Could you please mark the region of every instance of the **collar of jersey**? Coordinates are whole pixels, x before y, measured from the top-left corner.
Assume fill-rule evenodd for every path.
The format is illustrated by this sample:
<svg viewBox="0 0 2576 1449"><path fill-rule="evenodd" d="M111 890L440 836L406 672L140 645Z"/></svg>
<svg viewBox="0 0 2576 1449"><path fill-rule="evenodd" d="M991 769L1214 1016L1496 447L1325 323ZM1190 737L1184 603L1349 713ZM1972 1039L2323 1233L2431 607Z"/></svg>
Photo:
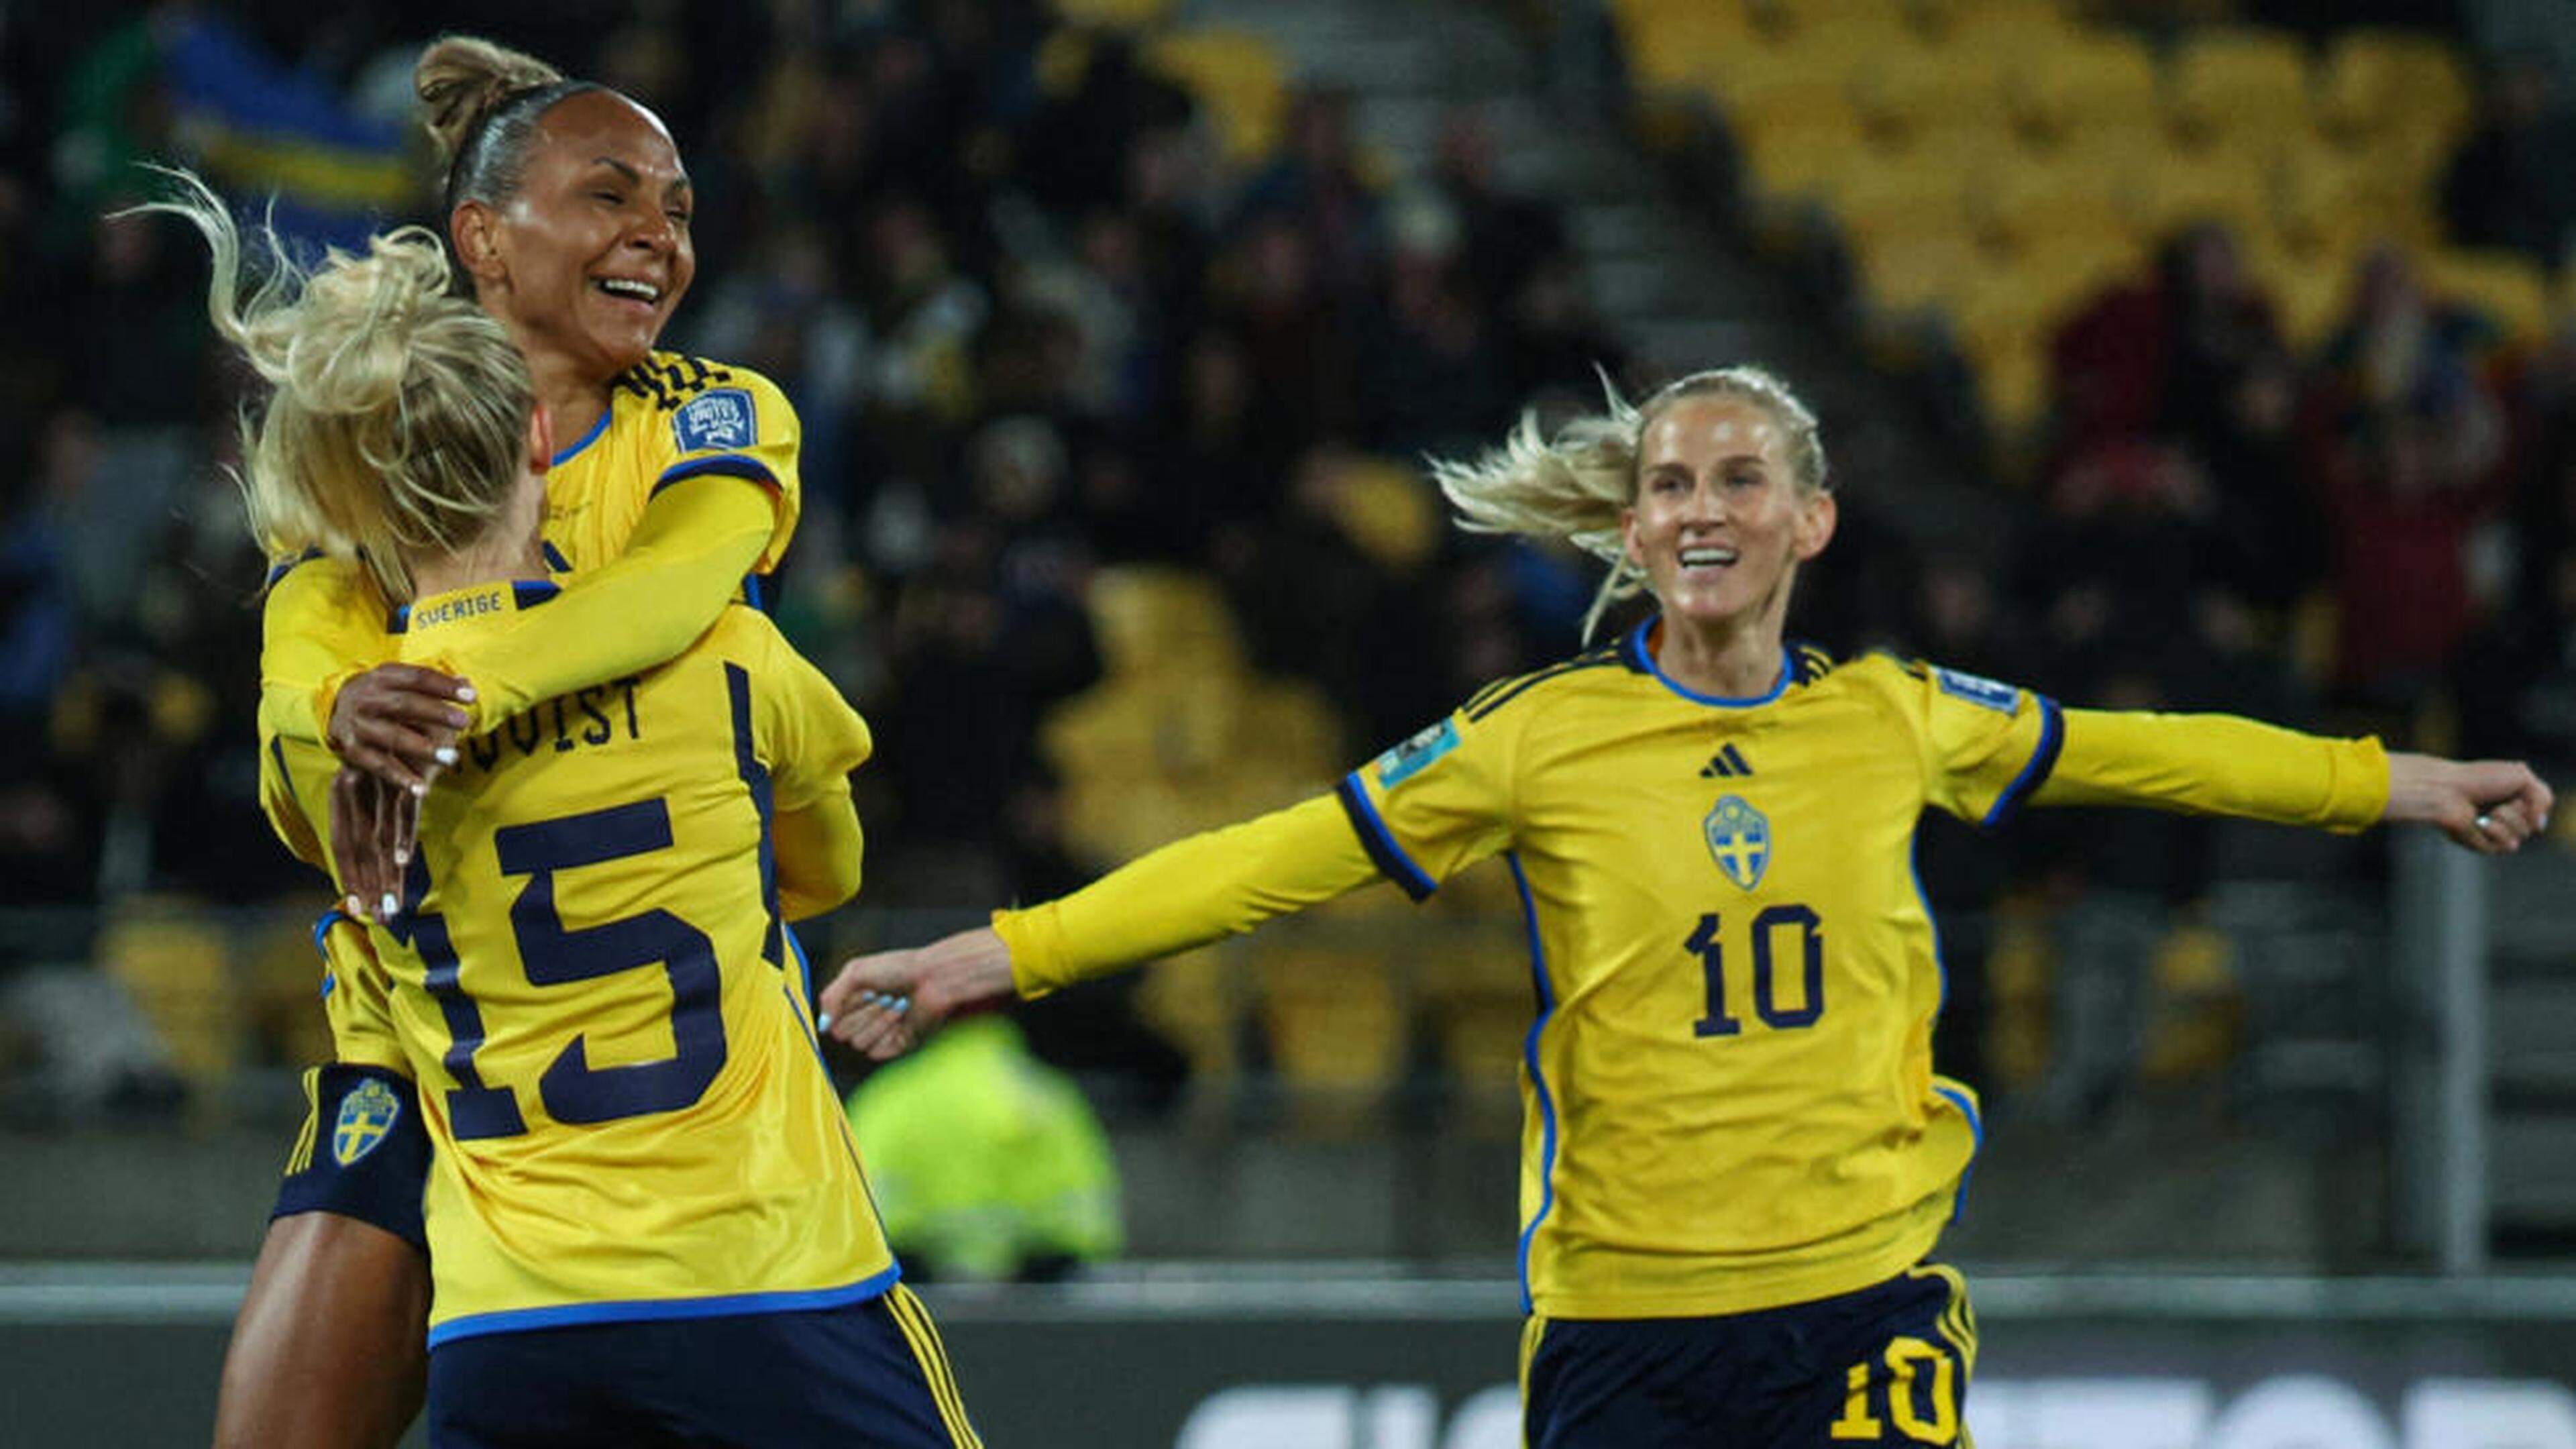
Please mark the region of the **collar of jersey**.
<svg viewBox="0 0 2576 1449"><path fill-rule="evenodd" d="M1783 641L1781 674L1774 686L1763 695L1747 697L1726 697L1697 692L1678 682L1662 670L1648 644L1652 631L1662 618L1657 614L1640 623L1624 641L1624 649L1631 665L1649 674L1670 691L1693 703L1724 708L1747 708L1767 704L1779 699L1800 674L1796 653Z"/></svg>
<svg viewBox="0 0 2576 1449"><path fill-rule="evenodd" d="M579 439L553 455L550 466L561 466L588 448L603 434L613 415L615 407L615 397L613 393L590 429Z"/></svg>
<svg viewBox="0 0 2576 1449"><path fill-rule="evenodd" d="M434 595L393 610L386 628L392 635L409 633L416 610L424 620L423 630L488 613L521 611L546 602L560 593L560 586L552 581L519 580L506 583L483 583ZM470 611L449 611L443 606L485 594L494 597L496 607Z"/></svg>

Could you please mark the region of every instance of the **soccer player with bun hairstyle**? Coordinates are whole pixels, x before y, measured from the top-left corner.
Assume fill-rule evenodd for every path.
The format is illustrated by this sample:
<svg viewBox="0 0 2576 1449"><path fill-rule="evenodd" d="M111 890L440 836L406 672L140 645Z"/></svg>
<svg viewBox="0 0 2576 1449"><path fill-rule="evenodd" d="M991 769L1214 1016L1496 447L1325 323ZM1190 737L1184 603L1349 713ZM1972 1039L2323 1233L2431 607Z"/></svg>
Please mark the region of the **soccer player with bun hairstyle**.
<svg viewBox="0 0 2576 1449"><path fill-rule="evenodd" d="M1961 1276L1932 1257L1982 1130L1975 1091L1934 1071L1930 1039L1944 991L1933 924L1912 872L1915 826L1926 807L1992 826L2026 805L2142 805L2357 831L2381 820L2432 823L2482 853L2511 851L2544 825L2552 793L2521 763L2458 763L2226 717L2085 711L2006 684L1880 655L1840 662L1783 636L1796 574L1831 541L1837 509L1815 416L1773 375L1735 366L1697 374L1546 436L1529 420L1485 458L1435 468L1463 527L1575 542L1613 565L1595 606L1643 590L1661 612L1607 646L1481 690L1448 716L1346 777L1332 795L1156 850L1062 901L996 913L990 928L848 962L822 998L833 1034L875 1057L894 1055L961 1007L1063 986L1201 944L1385 877L1418 899L1472 863L1502 855L1524 901L1538 1013L1524 1043L1520 1262L1527 1319L1521 1363L1526 1439L1536 1449L1756 1444L1810 1449L1965 1442L1962 1406L1977 1340Z"/></svg>
<svg viewBox="0 0 2576 1449"><path fill-rule="evenodd" d="M325 921L341 1112L299 1147L282 1207L304 1206L306 1192L380 1193L379 1213L409 1212L393 1242L427 1245L432 1268L426 1392L434 1445L853 1444L954 1448L976 1443L928 1315L900 1284L785 941L785 921L838 906L857 889L861 848L847 777L871 751L866 725L757 609L732 606L673 660L542 703L521 725L477 732L420 811L396 906L372 923ZM502 323L456 295L438 239L415 227L374 239L365 257L333 255L307 280L285 260L248 300L238 300L239 243L221 202L183 174L180 198L157 205L196 224L215 254L210 308L218 333L247 359L268 395L246 420L242 485L258 535L360 562L402 653L432 655L563 606L542 536L557 450L538 381ZM318 742L281 738L275 752L299 854L320 866L332 836L371 827L351 770ZM340 1420L341 1442L378 1442L401 1422ZM224 1427L241 1442L305 1442L296 1423L271 1434L239 1421Z"/></svg>
<svg viewBox="0 0 2576 1449"><path fill-rule="evenodd" d="M750 370L654 350L659 333L695 276L689 180L671 136L649 109L610 89L564 77L537 59L470 37L445 37L424 49L414 79L439 154L449 256L443 259L525 360L521 373L550 429L545 556L565 585L549 608L448 634L434 650L407 648L384 627L402 584L378 534L313 509L254 508L261 539L276 560L266 598L260 722L263 803L282 838L309 860L327 843L346 907L316 932L336 981L366 976L367 934L354 922L399 899L411 816L440 772L461 763L467 736L527 722L536 705L625 682L681 653L741 596L758 597L789 541L798 512L797 418L775 386ZM216 1441L222 1445L390 1445L418 1407L429 1276L418 1247L424 1154L375 1149L351 1165L314 1148L410 1090L403 1082L368 1087L348 1042L308 1083L310 1109L227 1359ZM285 767L289 748L319 741L358 771L331 788L352 827L316 839Z"/></svg>

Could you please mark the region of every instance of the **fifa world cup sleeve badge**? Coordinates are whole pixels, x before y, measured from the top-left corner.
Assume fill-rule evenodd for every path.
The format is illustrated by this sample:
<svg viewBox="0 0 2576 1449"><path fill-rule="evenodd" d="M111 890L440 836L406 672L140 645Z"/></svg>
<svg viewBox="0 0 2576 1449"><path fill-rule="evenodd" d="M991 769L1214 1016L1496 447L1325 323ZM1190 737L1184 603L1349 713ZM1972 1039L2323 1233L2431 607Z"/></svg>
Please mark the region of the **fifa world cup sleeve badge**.
<svg viewBox="0 0 2576 1449"><path fill-rule="evenodd" d="M400 1102L392 1090L383 1082L370 1077L342 1098L332 1136L332 1157L342 1168L352 1165L373 1151L388 1135L400 1114Z"/></svg>

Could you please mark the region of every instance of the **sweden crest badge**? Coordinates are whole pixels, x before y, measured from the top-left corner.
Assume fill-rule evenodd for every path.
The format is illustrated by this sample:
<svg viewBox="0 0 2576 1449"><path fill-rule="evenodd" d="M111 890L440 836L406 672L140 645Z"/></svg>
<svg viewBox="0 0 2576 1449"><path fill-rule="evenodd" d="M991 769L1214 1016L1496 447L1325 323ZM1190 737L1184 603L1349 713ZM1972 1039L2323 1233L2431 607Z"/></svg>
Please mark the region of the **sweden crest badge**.
<svg viewBox="0 0 2576 1449"><path fill-rule="evenodd" d="M385 1082L370 1078L342 1099L332 1137L332 1151L335 1162L344 1168L367 1156L388 1134L399 1116L400 1102Z"/></svg>
<svg viewBox="0 0 2576 1449"><path fill-rule="evenodd" d="M1721 798L1705 818L1703 826L1706 843L1718 867L1733 883L1748 891L1756 888L1766 871L1771 845L1767 818L1741 797L1731 794Z"/></svg>

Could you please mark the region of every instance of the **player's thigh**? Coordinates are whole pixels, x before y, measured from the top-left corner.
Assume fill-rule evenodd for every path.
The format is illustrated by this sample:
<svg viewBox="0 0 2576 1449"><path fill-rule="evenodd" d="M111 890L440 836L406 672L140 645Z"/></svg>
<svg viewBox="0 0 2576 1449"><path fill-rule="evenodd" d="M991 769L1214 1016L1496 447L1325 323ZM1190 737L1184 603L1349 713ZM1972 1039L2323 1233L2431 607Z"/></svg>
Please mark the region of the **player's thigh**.
<svg viewBox="0 0 2576 1449"><path fill-rule="evenodd" d="M1813 1326L1821 1373L1797 1396L1775 1442L1819 1449L1917 1449L1921 1446L1971 1446L1965 1422L1965 1404L1976 1351L1976 1325L1963 1280L1947 1265L1925 1264L1860 1294L1834 1301Z"/></svg>
<svg viewBox="0 0 2576 1449"><path fill-rule="evenodd" d="M1757 1443L1760 1375L1766 1357L1724 1319L1554 1320L1533 1317L1524 1333L1522 1377L1525 1449L1689 1449L1712 1444Z"/></svg>
<svg viewBox="0 0 2576 1449"><path fill-rule="evenodd" d="M429 1275L420 1239L420 1192L427 1165L427 1144L401 1078L367 1069L331 1067L307 1075L312 1109L290 1158L277 1205L227 1350L219 1393L215 1440L220 1449L369 1449L394 1443L420 1405Z"/></svg>

